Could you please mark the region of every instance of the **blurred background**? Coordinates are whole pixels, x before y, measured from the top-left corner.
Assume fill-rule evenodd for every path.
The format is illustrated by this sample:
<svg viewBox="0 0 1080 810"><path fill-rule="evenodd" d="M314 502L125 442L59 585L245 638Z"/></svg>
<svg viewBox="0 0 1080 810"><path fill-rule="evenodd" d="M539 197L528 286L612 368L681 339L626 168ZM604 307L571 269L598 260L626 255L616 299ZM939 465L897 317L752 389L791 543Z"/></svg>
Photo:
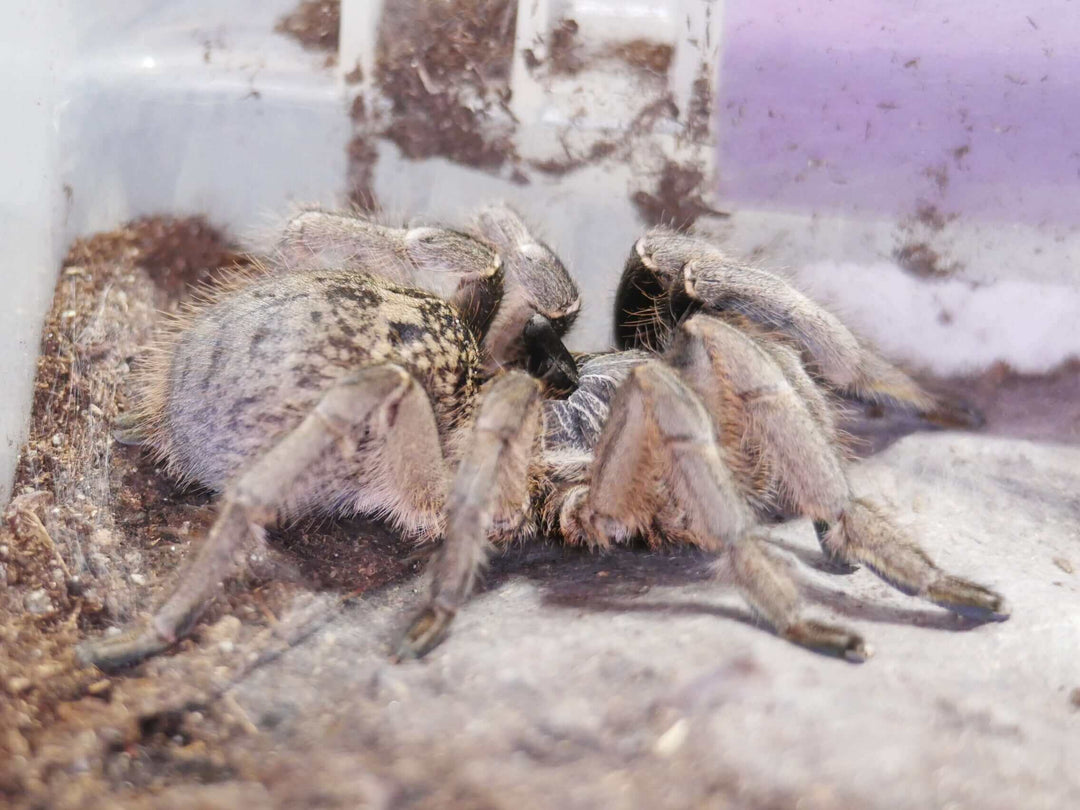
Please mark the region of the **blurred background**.
<svg viewBox="0 0 1080 810"><path fill-rule="evenodd" d="M1065 3L859 2L803 3L768 0L393 0L265 0L77 3L47 0L32 4L5 1L0 57L6 147L0 157L0 238L4 257L0 328L4 388L0 419L0 494L5 494L25 425L41 323L64 251L72 239L146 214L200 215L237 238L256 241L295 205L355 206L396 219L423 216L462 220L474 205L496 198L511 201L535 221L581 282L588 307L570 339L574 348L602 348L610 340L610 300L624 257L638 234L655 224L694 228L714 236L738 256L788 272L894 358L943 376L975 372L1001 362L1020 372L1046 372L1079 352L1080 152L1074 137L1080 115L1080 17Z"/></svg>

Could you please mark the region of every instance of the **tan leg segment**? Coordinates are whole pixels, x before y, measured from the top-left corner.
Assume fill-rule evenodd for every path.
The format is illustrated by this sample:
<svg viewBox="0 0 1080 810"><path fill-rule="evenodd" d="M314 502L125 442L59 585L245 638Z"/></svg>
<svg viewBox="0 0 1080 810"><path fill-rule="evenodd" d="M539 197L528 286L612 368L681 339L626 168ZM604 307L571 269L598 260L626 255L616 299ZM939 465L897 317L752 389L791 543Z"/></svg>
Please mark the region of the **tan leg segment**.
<svg viewBox="0 0 1080 810"><path fill-rule="evenodd" d="M778 496L786 507L813 520L826 555L838 566L861 562L902 592L920 596L953 611L982 619L1005 618L1009 611L1002 596L977 584L941 571L921 548L892 525L884 515L852 497L837 447L829 441L811 410L791 386L778 365L749 338L732 327L706 314L692 317L677 332L669 358L710 408L741 407L744 411L739 420L746 432L735 440L741 450L753 449L749 467L767 466L771 470Z"/></svg>
<svg viewBox="0 0 1080 810"><path fill-rule="evenodd" d="M312 210L302 212L291 218L280 234L276 248L280 263L288 270L310 270L330 268L359 267L370 273L396 283L409 283L412 279L412 268L404 249L401 230L384 226L363 217L346 213Z"/></svg>
<svg viewBox="0 0 1080 810"><path fill-rule="evenodd" d="M432 506L425 502L445 472L433 415L422 387L402 368L388 365L367 368L330 390L304 421L244 472L224 494L216 522L166 603L157 611L148 627L134 629L117 637L86 642L78 649L79 660L105 668L121 667L162 651L187 632L227 579L241 571L244 557L253 543L261 543L264 529L289 510L297 492L320 490L320 483L311 472L335 453L347 460L367 430L377 445L380 438L397 433L407 433L415 450L413 457L425 465L413 471L412 480L399 482L403 489L396 499L398 504L407 504L413 491L421 498L410 505L417 514ZM424 419L406 419L418 412Z"/></svg>
<svg viewBox="0 0 1080 810"><path fill-rule="evenodd" d="M726 554L726 569L752 608L782 636L797 643L855 661L864 659L868 653L860 636L847 630L799 618L797 587L786 574L769 559L750 532L754 519L732 476L716 438L711 418L696 393L670 368L657 362L638 367L618 391L597 450L588 495L569 501L563 515L564 530L593 536L592 543L602 545L631 532L656 532ZM651 525L656 515L665 516L660 526Z"/></svg>
<svg viewBox="0 0 1080 810"><path fill-rule="evenodd" d="M453 302L477 334L484 334L498 306L502 289L501 260L492 247L463 233L444 228L420 227L407 229L387 227L355 213L306 211L292 218L281 234L277 247L279 264L290 270L351 267L405 286L416 286Z"/></svg>
<svg viewBox="0 0 1080 810"><path fill-rule="evenodd" d="M840 320L779 277L761 270L710 257L688 262L683 270L683 281L687 295L708 306L737 312L789 337L807 354L823 378L840 393L863 401L895 405L915 412L932 422L943 426L970 427L982 424L982 415L960 404L941 401L925 391L906 374L860 343Z"/></svg>
<svg viewBox="0 0 1080 810"><path fill-rule="evenodd" d="M822 542L828 553L843 561L863 563L880 577L904 593L920 597L962 615L982 621L1008 619L1010 609L1004 597L992 590L966 579L946 573L933 563L928 554L871 505L859 500L851 500L838 520L823 533Z"/></svg>
<svg viewBox="0 0 1080 810"><path fill-rule="evenodd" d="M686 535L690 541L714 552L752 525L753 515L737 490L717 444L712 423L700 400L673 371L660 363L649 363L634 370L618 391L596 449L587 496L575 498L565 511L562 527L572 540L602 547L638 534L652 534L656 515L669 515L668 525L660 527L665 534Z"/></svg>
<svg viewBox="0 0 1080 810"><path fill-rule="evenodd" d="M667 357L702 399L721 428L721 434L742 488L765 507L810 517L825 527L839 516L850 494L826 401L797 361L755 341L734 327L710 315L700 314L683 323L675 334ZM855 570L832 556L829 547L821 546L837 570Z"/></svg>
<svg viewBox="0 0 1080 810"><path fill-rule="evenodd" d="M748 534L737 544L733 544L718 566L718 573L732 579L755 612L784 638L801 646L856 663L864 662L873 652L859 635L842 627L799 617L798 589L790 577L770 557L759 538Z"/></svg>
<svg viewBox="0 0 1080 810"><path fill-rule="evenodd" d="M525 373L511 372L496 379L486 391L451 488L447 504L447 522L444 542L430 566L431 588L428 602L404 634L396 653L398 659L421 657L436 646L445 636L453 617L472 590L478 573L485 562L493 530L505 529L509 533L520 524L529 506L529 466L534 454L541 423L540 416L541 397L538 383Z"/></svg>
<svg viewBox="0 0 1080 810"><path fill-rule="evenodd" d="M781 370L800 401L807 410L826 441L835 446L839 447L842 441L841 432L837 424L837 413L835 404L820 386L807 373L797 352L788 346L775 341L762 341L760 347L768 354Z"/></svg>
<svg viewBox="0 0 1080 810"><path fill-rule="evenodd" d="M829 520L839 515L850 495L839 451L773 357L739 330L709 315L698 315L688 320L677 331L667 357L709 409L721 431L721 437L742 486L754 497L817 519Z"/></svg>

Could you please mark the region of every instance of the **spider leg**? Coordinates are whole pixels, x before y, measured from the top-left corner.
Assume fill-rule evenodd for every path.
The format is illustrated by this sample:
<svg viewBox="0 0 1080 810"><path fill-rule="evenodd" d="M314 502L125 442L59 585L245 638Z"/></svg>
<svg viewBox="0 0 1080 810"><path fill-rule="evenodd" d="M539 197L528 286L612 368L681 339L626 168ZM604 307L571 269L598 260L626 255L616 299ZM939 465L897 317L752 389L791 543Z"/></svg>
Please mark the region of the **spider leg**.
<svg viewBox="0 0 1080 810"><path fill-rule="evenodd" d="M361 267L392 282L404 284L411 280L411 269L401 247L400 231L377 223L367 218L346 213L307 209L293 216L282 229L276 245L276 260L287 270L353 267Z"/></svg>
<svg viewBox="0 0 1080 810"><path fill-rule="evenodd" d="M797 585L768 553L761 538L755 535L748 535L732 546L728 554L719 561L717 571L735 582L752 608L783 637L794 643L825 654L836 656L860 664L872 655L872 648L858 635L846 628L799 617L799 597Z"/></svg>
<svg viewBox="0 0 1080 810"><path fill-rule="evenodd" d="M712 309L738 313L765 327L785 335L804 351L822 378L840 393L860 401L893 405L915 412L932 423L946 427L977 427L983 423L982 416L966 405L941 400L924 391L914 380L861 343L840 320L779 277L771 273L732 262L721 255L710 255L688 261L683 267L681 279L686 295Z"/></svg>
<svg viewBox="0 0 1080 810"><path fill-rule="evenodd" d="M797 352L788 346L775 341L763 340L756 343L765 351L781 370L784 376L808 411L815 424L829 442L835 445L842 444L842 433L837 423L837 416L835 405L823 389L807 373Z"/></svg>
<svg viewBox="0 0 1080 810"><path fill-rule="evenodd" d="M759 343L731 325L710 315L700 314L679 326L666 357L703 401L717 424L744 493L764 506L786 508L827 524L841 514L850 494L839 450L832 435L827 403L815 397L804 397L818 389L798 362L786 362L764 341ZM834 565L845 565L824 542L821 546Z"/></svg>
<svg viewBox="0 0 1080 810"><path fill-rule="evenodd" d="M704 404L676 371L656 361L636 368L617 393L597 448L589 485L568 490L559 521L570 542L584 542L602 546L633 534L660 535L689 542L722 555L721 564L751 607L781 636L796 643L854 661L864 660L870 653L860 636L850 631L800 617L798 590L791 577L764 552L752 530L755 519L737 484Z"/></svg>
<svg viewBox="0 0 1080 810"><path fill-rule="evenodd" d="M447 518L444 542L430 565L430 593L427 603L405 632L396 651L396 659L418 658L430 651L445 637L452 619L471 591L487 556L493 529L516 527L524 517L529 505L529 468L539 436L541 399L538 383L523 372L510 372L495 379L486 390L451 487L447 503Z"/></svg>
<svg viewBox="0 0 1080 810"><path fill-rule="evenodd" d="M277 262L287 270L353 267L396 283L428 290L452 302L476 334L485 334L502 297L503 281L500 258L490 246L461 232L450 229L429 227L401 228L388 227L356 214L311 210L295 215L284 227L277 244Z"/></svg>
<svg viewBox="0 0 1080 810"><path fill-rule="evenodd" d="M854 498L823 535L822 544L835 557L845 561L863 563L878 576L904 593L922 598L956 613L978 621L999 621L1008 619L1010 608L1005 598L997 592L964 578L947 573L937 566L925 551L871 504Z"/></svg>
<svg viewBox="0 0 1080 810"><path fill-rule="evenodd" d="M136 412L130 411L118 415L113 418L111 425L113 429L113 437L119 444L137 446L145 443L148 438L142 415Z"/></svg>
<svg viewBox="0 0 1080 810"><path fill-rule="evenodd" d="M862 563L899 590L928 600L961 614L981 619L1003 619L1009 614L1005 599L988 588L942 571L914 541L907 537L876 509L853 497L838 450L824 434L795 388L759 345L733 327L705 314L687 320L677 334L668 358L722 423L734 408L744 409L734 420L742 432L727 439L734 455L747 457L732 464L734 470L744 471L744 487L761 486L753 477L764 468L769 474L765 482L781 505L812 519L827 558L840 564Z"/></svg>
<svg viewBox="0 0 1080 810"><path fill-rule="evenodd" d="M356 494L355 481L333 482L331 472L344 460L348 470L363 466L377 469L376 478L382 482L378 505L401 523L436 533L447 477L434 416L423 388L402 368L388 364L365 368L330 389L301 423L237 477L224 493L216 522L167 600L147 625L114 637L85 642L76 653L81 662L107 669L123 666L163 651L188 632L225 580L242 571L246 550L263 542L264 528L277 522L280 516L297 511L305 505L296 503L297 493L325 492L328 483L334 493ZM361 441L366 442L365 451L357 451Z"/></svg>

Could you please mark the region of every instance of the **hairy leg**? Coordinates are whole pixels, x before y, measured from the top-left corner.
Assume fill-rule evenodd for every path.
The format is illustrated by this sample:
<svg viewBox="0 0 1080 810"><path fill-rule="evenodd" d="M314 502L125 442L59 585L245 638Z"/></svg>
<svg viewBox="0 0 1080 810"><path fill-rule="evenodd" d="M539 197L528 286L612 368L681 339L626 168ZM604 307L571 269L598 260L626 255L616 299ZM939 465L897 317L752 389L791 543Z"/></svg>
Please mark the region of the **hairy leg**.
<svg viewBox="0 0 1080 810"><path fill-rule="evenodd" d="M838 450L816 420L811 409L766 350L737 329L710 315L700 314L687 321L676 331L666 358L702 400L720 429L719 435L746 495L772 508L812 503L831 513L838 513L847 499L847 483Z"/></svg>
<svg viewBox="0 0 1080 810"><path fill-rule="evenodd" d="M961 614L986 619L1004 618L1009 611L1002 596L984 587L941 571L918 545L893 526L884 515L852 496L838 448L828 440L807 406L780 369L754 341L732 327L708 315L698 315L679 328L669 358L707 404L721 409L732 392L744 411L739 418L745 429L732 451L751 452L751 458L734 465L735 469L767 467L775 483L771 485L783 506L814 521L825 555L842 566L861 562L903 592L920 596Z"/></svg>
<svg viewBox="0 0 1080 810"><path fill-rule="evenodd" d="M412 269L405 252L400 230L380 224L364 217L345 212L307 210L293 216L281 231L276 246L277 260L288 270L297 270L350 267L370 267L372 272L396 283L406 283L411 280Z"/></svg>
<svg viewBox="0 0 1080 810"><path fill-rule="evenodd" d="M277 263L288 270L334 268L353 268L407 286L419 287L454 303L476 334L485 334L502 296L501 258L493 247L460 231L441 227L396 228L385 226L357 214L313 210L299 213L286 224L277 243Z"/></svg>
<svg viewBox="0 0 1080 810"><path fill-rule="evenodd" d="M570 539L602 546L629 534L658 532L724 554L723 565L751 607L782 637L808 647L859 662L869 654L861 638L853 632L800 617L797 585L768 557L751 531L754 518L717 442L713 423L701 400L675 371L658 362L637 367L618 392L597 448L589 487L569 490L562 512L562 528Z"/></svg>
<svg viewBox="0 0 1080 810"><path fill-rule="evenodd" d="M783 373L787 381L807 410L826 440L835 446L840 446L843 441L843 435L837 424L837 405L835 398L826 393L807 373L797 352L788 346L778 342L764 339L757 343L771 358Z"/></svg>
<svg viewBox="0 0 1080 810"><path fill-rule="evenodd" d="M800 618L798 590L794 582L771 556L758 536L748 535L739 543L733 546L716 567L719 574L736 582L747 601L758 614L783 637L801 646L858 663L864 661L872 655L872 648L859 636L843 627L831 625L810 619Z"/></svg>
<svg viewBox="0 0 1080 810"><path fill-rule="evenodd" d="M716 251L687 262L682 271L682 280L687 295L709 307L737 312L792 339L807 355L823 379L840 393L861 401L893 405L918 413L932 423L947 427L975 427L982 424L982 415L961 404L944 401L928 393L905 373L862 344L839 319L776 275L730 261Z"/></svg>
<svg viewBox="0 0 1080 810"><path fill-rule="evenodd" d="M472 590L478 573L485 562L493 530L511 534L525 516L529 505L529 467L535 452L540 426L540 390L535 380L522 372L510 372L494 380L486 390L451 487L448 499L445 538L430 567L430 594L426 605L405 632L396 653L398 659L421 657L445 637L452 619Z"/></svg>
<svg viewBox="0 0 1080 810"><path fill-rule="evenodd" d="M923 549L890 521L882 512L864 501L853 498L823 534L822 544L833 557L852 563L862 563L884 580L906 594L917 596L939 605L951 611L979 621L1007 619L1010 614L1010 608L1005 598L997 592L964 578L947 573L937 566Z"/></svg>
<svg viewBox="0 0 1080 810"><path fill-rule="evenodd" d="M435 524L445 488L446 474L433 413L423 389L406 371L397 366L385 365L366 368L329 390L303 422L243 472L224 494L213 528L171 594L146 627L137 628L117 637L86 642L77 650L80 660L105 668L124 666L163 651L188 631L224 582L241 571L246 551L263 540L264 529L295 509L297 493L325 491L327 482L318 480L327 464L339 459L349 468L355 466L358 443L366 437L376 447L370 462L386 471L383 505L397 517Z"/></svg>

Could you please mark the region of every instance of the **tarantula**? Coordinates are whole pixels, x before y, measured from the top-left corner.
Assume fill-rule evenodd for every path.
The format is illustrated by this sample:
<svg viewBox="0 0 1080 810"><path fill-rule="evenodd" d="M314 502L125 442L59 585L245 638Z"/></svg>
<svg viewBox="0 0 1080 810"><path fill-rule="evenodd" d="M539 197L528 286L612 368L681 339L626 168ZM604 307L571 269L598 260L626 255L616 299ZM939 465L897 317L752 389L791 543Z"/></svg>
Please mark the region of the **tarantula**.
<svg viewBox="0 0 1080 810"><path fill-rule="evenodd" d="M104 667L117 666L161 651L189 629L224 578L236 573L245 550L261 542L264 526L312 512L379 515L420 540L438 538L446 522L445 495L485 382L501 368L527 367L549 392L567 391L577 384L577 365L560 340L580 310L579 292L559 260L509 208L496 206L479 211L470 233L444 228L390 228L345 215L314 211L298 215L287 226L265 272L224 284L175 320L147 356L136 381L136 407L118 424L117 439L149 447L180 479L197 482L222 494L217 521L176 588L147 628L83 645L79 657Z"/></svg>
<svg viewBox="0 0 1080 810"><path fill-rule="evenodd" d="M314 509L384 515L409 534L443 540L429 567L430 595L395 650L398 658L422 656L440 641L472 588L489 548L541 533L599 549L640 536L652 543L687 543L711 551L752 607L781 637L858 662L870 652L856 632L801 617L796 584L764 549L761 519L789 515L811 516L825 553L839 567L862 563L901 590L978 619L1005 619L1009 608L996 592L942 571L877 509L851 496L829 387L858 398L898 403L942 422L965 414L938 404L904 374L859 344L837 320L775 276L729 262L709 242L658 229L636 242L618 291L615 320L621 350L569 359L559 340L578 308L576 290L557 259L505 208L480 215L476 231L495 248L456 232L428 235L427 246L470 239L447 252L470 261L419 272L415 236L336 215L317 214L291 224L282 243L284 269L203 306L174 335L145 376L144 403L130 429L179 472L225 492L217 521L179 586L147 628L83 646L81 657L100 666L118 666L162 650L188 629L221 581L239 568L238 551L274 520ZM497 257L502 258L504 296L494 295ZM329 259L353 270L317 269ZM272 364L261 355L263 342L273 347ZM554 387L572 391L565 399L550 395Z"/></svg>

